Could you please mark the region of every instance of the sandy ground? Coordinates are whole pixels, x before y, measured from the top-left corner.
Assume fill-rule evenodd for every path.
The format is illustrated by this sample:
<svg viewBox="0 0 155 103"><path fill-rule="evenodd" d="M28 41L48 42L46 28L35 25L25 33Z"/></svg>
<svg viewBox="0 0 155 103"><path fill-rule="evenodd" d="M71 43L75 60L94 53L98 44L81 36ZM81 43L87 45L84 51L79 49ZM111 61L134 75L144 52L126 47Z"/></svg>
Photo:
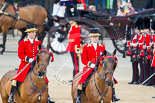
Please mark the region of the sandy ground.
<svg viewBox="0 0 155 103"><path fill-rule="evenodd" d="M115 84L117 97L119 97L121 100L117 103L155 103L155 99L152 98L152 96L155 96L155 88L151 86L143 86L139 87L139 85L130 85L127 83L131 80L132 70L131 72L131 67L130 58L128 57L125 59L122 58L122 55L117 52L117 55L119 62L118 66L114 74L114 76L118 81L119 82L116 86ZM73 67L70 55L67 53L65 54L61 55L54 54L55 60L55 61L48 66L48 68L47 77L48 77L50 81L49 86L49 93L52 98L57 102L55 103L72 103L71 92L71 87L69 82L68 84L68 80L72 79L72 71ZM9 37L6 44L6 51L8 51L3 54L5 55L0 55L0 77L1 77L8 71L15 68L19 66L20 61L18 58L17 53L18 39L20 38L15 38ZM114 49L111 40L107 39L104 42L107 50L109 51L113 51ZM80 61L80 69L81 71L83 66L81 62ZM0 37L0 43L2 42L1 35ZM1 99L0 98L0 103L2 103ZM46 39L44 42L45 42L46 45Z"/></svg>

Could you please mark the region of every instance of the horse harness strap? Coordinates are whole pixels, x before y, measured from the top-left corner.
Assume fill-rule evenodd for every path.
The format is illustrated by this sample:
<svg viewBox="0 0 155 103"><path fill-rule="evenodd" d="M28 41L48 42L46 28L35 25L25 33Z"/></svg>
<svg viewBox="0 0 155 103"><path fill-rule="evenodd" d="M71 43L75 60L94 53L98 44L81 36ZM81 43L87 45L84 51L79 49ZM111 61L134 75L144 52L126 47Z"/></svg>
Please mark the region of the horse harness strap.
<svg viewBox="0 0 155 103"><path fill-rule="evenodd" d="M96 88L98 92L101 97L101 103L103 103L103 98L106 94L108 92L109 86L107 86L107 88L103 95L101 93L96 84L95 76L95 72L94 74L94 83ZM98 66L97 65L94 69L96 73L97 71L97 73L104 81L106 79L106 75L109 74L113 74L113 72L107 72L104 74L104 78L97 70ZM115 58L112 56L106 56L108 57L104 57L104 59L109 58Z"/></svg>
<svg viewBox="0 0 155 103"><path fill-rule="evenodd" d="M40 103L41 99L41 97L42 93L45 91L47 84L45 80L45 84L42 90L40 91L34 84L32 80L31 73L30 74L30 79L33 86L36 90L40 93L38 97L37 103Z"/></svg>
<svg viewBox="0 0 155 103"><path fill-rule="evenodd" d="M15 18L13 19L15 19L11 27L11 28L15 28L14 27L18 19L20 19L20 17L18 15L19 12L17 4L14 4L15 12Z"/></svg>
<svg viewBox="0 0 155 103"><path fill-rule="evenodd" d="M6 9L9 5L10 4L6 3L3 5L2 6L0 10L0 15L3 14Z"/></svg>
<svg viewBox="0 0 155 103"><path fill-rule="evenodd" d="M26 23L31 24L33 23L31 22L30 22L19 17L18 14L18 9L16 4L15 7L15 15L10 14L6 12L5 13L6 8L10 5L7 3L5 3L0 10L0 16L2 14L6 15L15 19L15 20L12 25L11 28L14 28L15 24L16 24L17 20L20 20Z"/></svg>
<svg viewBox="0 0 155 103"><path fill-rule="evenodd" d="M109 88L109 85L103 95L101 93L96 84L95 75L94 73L94 83L96 88L98 92L101 97L101 103L103 102L103 98L106 94Z"/></svg>

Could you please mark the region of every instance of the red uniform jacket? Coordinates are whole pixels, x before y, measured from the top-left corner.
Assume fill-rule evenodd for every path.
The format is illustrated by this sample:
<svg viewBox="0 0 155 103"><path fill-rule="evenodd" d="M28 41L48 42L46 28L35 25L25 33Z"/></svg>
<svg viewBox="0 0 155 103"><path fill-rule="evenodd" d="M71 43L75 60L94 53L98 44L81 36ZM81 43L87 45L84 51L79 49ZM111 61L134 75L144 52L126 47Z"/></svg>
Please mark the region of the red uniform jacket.
<svg viewBox="0 0 155 103"><path fill-rule="evenodd" d="M151 65L153 67L155 67L155 49L154 47L153 56L154 54L153 59Z"/></svg>
<svg viewBox="0 0 155 103"><path fill-rule="evenodd" d="M96 52L92 43L88 43L90 44L86 44L83 48L83 51L81 57L81 59L82 63L86 66L83 68L83 72L84 72L82 76L80 82L79 80L79 84L84 83L87 78L89 75L93 70L93 68L87 71L86 71L89 67L88 66L89 62L91 62L95 64L98 58L103 52L105 50L105 46L102 44L97 44Z"/></svg>
<svg viewBox="0 0 155 103"><path fill-rule="evenodd" d="M19 68L17 72L17 75L28 63L27 58L33 58L35 59L37 55L37 53L39 49L39 44L42 42L38 40L37 39L33 41L33 46L31 43L28 39L29 38L25 38L25 39L19 42L18 51L18 56L21 60L21 62L19 66ZM15 78L13 79L18 81L20 82L24 82L26 76L31 66L31 64L30 64L19 74L21 75L19 75ZM46 80L48 83L47 77Z"/></svg>
<svg viewBox="0 0 155 103"><path fill-rule="evenodd" d="M80 48L80 38L81 40L80 35L81 31L79 26L77 25L73 25L75 26L72 26L69 32L69 38L68 36L69 41L68 46L67 45L66 51L73 52L75 52L75 45L77 45L77 48Z"/></svg>
<svg viewBox="0 0 155 103"><path fill-rule="evenodd" d="M151 50L148 51L149 47L150 49L151 36L152 35L146 34L145 39L146 46L150 46L147 48L147 52L150 53L151 53ZM148 54L147 59L151 59L151 55L149 55Z"/></svg>

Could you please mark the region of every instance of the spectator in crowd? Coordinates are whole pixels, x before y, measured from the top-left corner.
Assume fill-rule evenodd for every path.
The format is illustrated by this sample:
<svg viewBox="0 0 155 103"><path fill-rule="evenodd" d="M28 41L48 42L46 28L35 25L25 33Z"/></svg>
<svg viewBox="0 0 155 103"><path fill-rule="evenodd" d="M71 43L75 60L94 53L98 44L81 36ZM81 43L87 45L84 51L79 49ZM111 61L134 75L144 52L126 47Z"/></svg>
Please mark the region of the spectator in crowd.
<svg viewBox="0 0 155 103"><path fill-rule="evenodd" d="M122 4L119 9L118 7L117 16L125 16L124 12L124 8L125 8Z"/></svg>
<svg viewBox="0 0 155 103"><path fill-rule="evenodd" d="M101 0L95 0L95 5L98 10ZM100 8L105 8L105 3L106 5L105 0L102 0L102 7Z"/></svg>
<svg viewBox="0 0 155 103"><path fill-rule="evenodd" d="M94 5L90 5L88 9L88 10L92 11L96 11L96 7Z"/></svg>
<svg viewBox="0 0 155 103"><path fill-rule="evenodd" d="M126 0L127 9L126 7L125 12L126 15L131 15L135 13L135 10L133 6L132 5L131 1L130 0Z"/></svg>

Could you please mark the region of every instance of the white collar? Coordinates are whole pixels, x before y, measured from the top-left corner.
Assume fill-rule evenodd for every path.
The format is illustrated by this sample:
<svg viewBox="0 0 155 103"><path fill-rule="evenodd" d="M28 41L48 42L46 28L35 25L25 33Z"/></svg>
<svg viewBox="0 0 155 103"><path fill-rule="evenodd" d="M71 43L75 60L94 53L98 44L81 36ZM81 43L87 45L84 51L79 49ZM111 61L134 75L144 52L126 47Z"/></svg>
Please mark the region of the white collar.
<svg viewBox="0 0 155 103"><path fill-rule="evenodd" d="M28 36L29 41L33 44L33 40L35 39L32 39Z"/></svg>
<svg viewBox="0 0 155 103"><path fill-rule="evenodd" d="M97 43L92 42L92 43L93 44L95 51L97 47Z"/></svg>

